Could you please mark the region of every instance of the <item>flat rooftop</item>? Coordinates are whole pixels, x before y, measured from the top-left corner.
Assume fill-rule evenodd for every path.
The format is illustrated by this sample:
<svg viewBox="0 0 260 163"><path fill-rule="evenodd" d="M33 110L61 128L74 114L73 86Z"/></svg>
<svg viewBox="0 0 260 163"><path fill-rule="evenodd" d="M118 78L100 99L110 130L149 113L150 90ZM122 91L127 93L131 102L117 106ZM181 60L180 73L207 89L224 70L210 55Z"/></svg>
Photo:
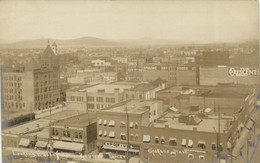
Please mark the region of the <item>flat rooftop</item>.
<svg viewBox="0 0 260 163"><path fill-rule="evenodd" d="M167 115L161 118L159 118L157 122L152 123L153 126L161 128L159 127L165 128L165 124L166 125L170 126L168 127L173 129L188 130L194 130L195 127L197 131L209 132L213 132L214 133L218 132L218 117L209 117L201 119L202 121L197 125L188 125L185 123L180 123L179 120L178 114L167 114ZM224 133L224 131L228 129L228 125L231 120L232 122L232 116L225 116L221 118L220 123L220 132L223 133Z"/></svg>
<svg viewBox="0 0 260 163"><path fill-rule="evenodd" d="M196 96L215 97L222 97L241 98L246 98L250 91L250 89L253 87L237 85L232 85L234 86L176 86L162 90L159 92L166 93L175 93L179 94L179 98L185 98L185 96L189 97L190 96Z"/></svg>
<svg viewBox="0 0 260 163"><path fill-rule="evenodd" d="M83 92L86 91L90 93L95 93L99 91L99 90L103 90L105 94L106 93L114 93L115 91L115 89L119 89L119 93L121 93L125 90L123 89L129 89L134 87L134 85L117 84L116 84L100 84L93 86L83 89L78 90Z"/></svg>
<svg viewBox="0 0 260 163"><path fill-rule="evenodd" d="M66 119L74 116L79 114L86 113L83 111L70 110L66 110L64 111L52 114L51 117L52 120L57 120L55 121L59 120ZM45 116L47 117L43 117L42 119L46 119L49 120L50 118L50 116Z"/></svg>
<svg viewBox="0 0 260 163"><path fill-rule="evenodd" d="M49 120L45 119L38 119L33 121L32 121L24 123L24 124L17 125L6 129L2 131L2 133L15 134L20 134L25 133L31 131L37 130L39 128L43 128L48 126L49 124ZM53 120L52 121L53 123Z"/></svg>
<svg viewBox="0 0 260 163"><path fill-rule="evenodd" d="M127 108L127 112L133 114L142 114L150 110L146 107L149 101L144 101L132 100L127 102L125 101L120 103L109 107L106 109L98 111L101 112L105 113L103 112L118 113L124 113L125 115L126 111Z"/></svg>
<svg viewBox="0 0 260 163"><path fill-rule="evenodd" d="M92 123L96 122L96 114L82 113L84 114L81 114L68 118L58 121L54 122L54 125L58 125L60 124L64 125L65 122L68 125L76 125L85 127L86 126Z"/></svg>

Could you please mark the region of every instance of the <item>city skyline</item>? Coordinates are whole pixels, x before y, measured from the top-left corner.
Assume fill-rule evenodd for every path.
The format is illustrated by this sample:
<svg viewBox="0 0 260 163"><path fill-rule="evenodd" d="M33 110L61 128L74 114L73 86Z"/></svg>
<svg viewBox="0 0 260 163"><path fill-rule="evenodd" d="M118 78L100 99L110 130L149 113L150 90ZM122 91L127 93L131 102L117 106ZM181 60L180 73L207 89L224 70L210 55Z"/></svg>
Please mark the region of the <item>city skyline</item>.
<svg viewBox="0 0 260 163"><path fill-rule="evenodd" d="M197 1L193 2L189 1L165 1L161 2L157 1L151 1L147 2L139 1L132 2L126 1L100 1L96 2L86 1L77 1L72 3L68 1L63 2L59 1L40 1L36 2L28 1L13 1L9 2L5 1L0 1L0 16L2 19L0 26L1 30L0 35L0 44L44 38L51 38L65 40L78 38L86 36L95 37L107 40L121 40L147 38L163 39L184 42L205 43L228 42L240 42L254 40L258 40L258 1L223 1L219 2L215 1Z"/></svg>

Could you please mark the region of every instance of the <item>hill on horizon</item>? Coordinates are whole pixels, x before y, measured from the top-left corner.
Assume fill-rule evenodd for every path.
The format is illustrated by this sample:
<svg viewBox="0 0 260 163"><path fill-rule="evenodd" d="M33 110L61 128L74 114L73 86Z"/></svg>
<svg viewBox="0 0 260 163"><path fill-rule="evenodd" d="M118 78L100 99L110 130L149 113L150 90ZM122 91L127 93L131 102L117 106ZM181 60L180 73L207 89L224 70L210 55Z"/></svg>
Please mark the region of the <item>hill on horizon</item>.
<svg viewBox="0 0 260 163"><path fill-rule="evenodd" d="M22 41L6 44L0 44L0 48L41 48L45 48L48 43L48 39L51 45L54 41L58 46L59 47L90 47L115 46L119 46L120 44L120 43L112 41L109 41L93 37L83 37L81 38L65 40L62 40L49 38L45 38L32 40L28 40Z"/></svg>

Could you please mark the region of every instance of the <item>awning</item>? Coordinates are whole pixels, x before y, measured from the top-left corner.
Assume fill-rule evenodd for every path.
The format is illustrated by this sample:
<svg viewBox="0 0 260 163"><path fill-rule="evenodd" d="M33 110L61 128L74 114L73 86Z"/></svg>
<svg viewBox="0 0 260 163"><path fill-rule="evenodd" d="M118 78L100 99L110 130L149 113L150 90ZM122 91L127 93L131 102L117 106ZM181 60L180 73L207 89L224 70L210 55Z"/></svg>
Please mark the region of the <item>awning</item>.
<svg viewBox="0 0 260 163"><path fill-rule="evenodd" d="M207 108L203 111L206 113L208 113L212 111L212 109L211 108Z"/></svg>
<svg viewBox="0 0 260 163"><path fill-rule="evenodd" d="M182 139L182 143L181 144L182 146L186 146L186 139Z"/></svg>
<svg viewBox="0 0 260 163"><path fill-rule="evenodd" d="M216 145L216 143L214 142L212 142L212 146L213 144Z"/></svg>
<svg viewBox="0 0 260 163"><path fill-rule="evenodd" d="M150 135L143 135L143 142L145 143L149 143L150 141Z"/></svg>
<svg viewBox="0 0 260 163"><path fill-rule="evenodd" d="M130 122L130 126L129 124L130 128L133 128L133 122Z"/></svg>
<svg viewBox="0 0 260 163"><path fill-rule="evenodd" d="M104 120L104 123L102 124L107 125L107 120Z"/></svg>
<svg viewBox="0 0 260 163"><path fill-rule="evenodd" d="M178 139L170 137L170 139L168 140L172 141L176 141Z"/></svg>
<svg viewBox="0 0 260 163"><path fill-rule="evenodd" d="M102 123L102 119L99 119L99 120L98 124L101 125Z"/></svg>
<svg viewBox="0 0 260 163"><path fill-rule="evenodd" d="M126 135L126 134L122 132L122 133L119 134L121 135Z"/></svg>
<svg viewBox="0 0 260 163"><path fill-rule="evenodd" d="M177 112L179 110L173 106L169 108L171 109L170 110L174 111L172 112Z"/></svg>
<svg viewBox="0 0 260 163"><path fill-rule="evenodd" d="M114 120L110 120L109 125L107 126L114 127L115 125L115 121Z"/></svg>
<svg viewBox="0 0 260 163"><path fill-rule="evenodd" d="M205 141L200 141L202 140L198 141L198 144L204 144L205 145L206 144Z"/></svg>
<svg viewBox="0 0 260 163"><path fill-rule="evenodd" d="M109 136L110 138L114 138L115 136L115 132L114 131L110 131Z"/></svg>
<svg viewBox="0 0 260 163"><path fill-rule="evenodd" d="M57 141L53 143L53 148L56 149L66 150L73 151L81 152L83 150L84 144L77 143L65 142L61 141Z"/></svg>
<svg viewBox="0 0 260 163"><path fill-rule="evenodd" d="M157 136L155 136L155 139L159 139L159 137Z"/></svg>
<svg viewBox="0 0 260 163"><path fill-rule="evenodd" d="M188 143L188 147L192 147L193 145L193 140L189 139Z"/></svg>
<svg viewBox="0 0 260 163"><path fill-rule="evenodd" d="M107 136L107 131L104 131L104 136Z"/></svg>
<svg viewBox="0 0 260 163"><path fill-rule="evenodd" d="M164 140L165 139L162 135L161 139Z"/></svg>
<svg viewBox="0 0 260 163"><path fill-rule="evenodd" d="M44 141L37 141L36 146L35 144L36 147L45 148L47 146L48 142Z"/></svg>
<svg viewBox="0 0 260 163"><path fill-rule="evenodd" d="M102 130L99 130L99 136L103 135L102 134Z"/></svg>
<svg viewBox="0 0 260 163"><path fill-rule="evenodd" d="M30 140L29 139L21 138L20 143L19 141L19 146L21 146L28 147L30 143Z"/></svg>

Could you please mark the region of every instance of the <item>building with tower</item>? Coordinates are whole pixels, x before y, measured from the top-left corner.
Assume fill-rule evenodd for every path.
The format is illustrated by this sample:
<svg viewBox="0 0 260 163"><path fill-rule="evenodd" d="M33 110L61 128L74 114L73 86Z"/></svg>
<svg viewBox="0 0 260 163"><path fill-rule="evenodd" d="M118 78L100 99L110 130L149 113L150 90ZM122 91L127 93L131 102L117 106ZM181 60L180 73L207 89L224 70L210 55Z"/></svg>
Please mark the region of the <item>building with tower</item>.
<svg viewBox="0 0 260 163"><path fill-rule="evenodd" d="M20 66L15 65L7 63L1 66L2 94L3 98L2 103L2 108L10 110L18 110L22 109L32 111L41 111L55 106L60 103L60 86L59 82L60 78L59 62L59 58L57 55L57 46L55 42L50 47L49 41L47 46L43 53L40 55L38 60L31 59L28 64Z"/></svg>

